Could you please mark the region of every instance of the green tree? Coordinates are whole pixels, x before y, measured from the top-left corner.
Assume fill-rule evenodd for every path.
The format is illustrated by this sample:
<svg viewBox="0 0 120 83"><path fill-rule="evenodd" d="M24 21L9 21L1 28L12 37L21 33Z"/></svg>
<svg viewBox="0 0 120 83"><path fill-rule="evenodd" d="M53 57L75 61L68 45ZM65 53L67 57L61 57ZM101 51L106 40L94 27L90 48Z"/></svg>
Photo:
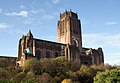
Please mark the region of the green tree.
<svg viewBox="0 0 120 83"><path fill-rule="evenodd" d="M85 83L93 83L93 78L96 74L97 72L94 68L86 66L87 65L81 65L80 70L76 72L77 75L80 82Z"/></svg>
<svg viewBox="0 0 120 83"><path fill-rule="evenodd" d="M48 73L53 77L56 76L60 76L61 74L65 74L66 71L68 71L68 64L66 60L65 61L65 57L56 57L58 58L46 59L41 59L40 61L41 67L41 71Z"/></svg>
<svg viewBox="0 0 120 83"><path fill-rule="evenodd" d="M23 68L25 72L27 72L33 69L34 64L36 63L37 59L29 59L25 60L25 62Z"/></svg>
<svg viewBox="0 0 120 83"><path fill-rule="evenodd" d="M36 77L34 73L30 71L26 74L26 76L22 81L22 83L36 83Z"/></svg>
<svg viewBox="0 0 120 83"><path fill-rule="evenodd" d="M100 72L94 77L94 83L120 83L120 70L106 70L108 71Z"/></svg>

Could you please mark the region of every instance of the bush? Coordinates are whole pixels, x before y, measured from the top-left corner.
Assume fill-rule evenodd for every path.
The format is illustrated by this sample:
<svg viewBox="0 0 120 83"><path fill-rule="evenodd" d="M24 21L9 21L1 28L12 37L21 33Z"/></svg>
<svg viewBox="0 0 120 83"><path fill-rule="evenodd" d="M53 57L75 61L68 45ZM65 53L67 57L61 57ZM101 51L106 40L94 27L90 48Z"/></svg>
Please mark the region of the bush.
<svg viewBox="0 0 120 83"><path fill-rule="evenodd" d="M9 79L9 74L4 68L0 68L0 80L4 80Z"/></svg>
<svg viewBox="0 0 120 83"><path fill-rule="evenodd" d="M34 74L37 75L41 75L39 74L43 73L41 64L39 60L37 61L35 61L31 69L31 72L32 70Z"/></svg>
<svg viewBox="0 0 120 83"><path fill-rule="evenodd" d="M61 82L64 83L72 83L72 80L70 79L65 79Z"/></svg>
<svg viewBox="0 0 120 83"><path fill-rule="evenodd" d="M64 72L68 71L68 65L66 59L65 61L65 57L61 56L63 57L59 57L50 59L42 59L40 60L41 68L41 72L45 72L49 74L49 75L53 77L57 75L57 76L61 76L59 75L66 73Z"/></svg>
<svg viewBox="0 0 120 83"><path fill-rule="evenodd" d="M120 83L120 70L106 70L108 71L100 72L94 77L94 83L101 83L99 82L104 83L102 82L107 83Z"/></svg>
<svg viewBox="0 0 120 83"><path fill-rule="evenodd" d="M39 83L49 83L52 78L48 73L43 73L43 74L38 76L37 81Z"/></svg>
<svg viewBox="0 0 120 83"><path fill-rule="evenodd" d="M13 76L13 79L10 80L12 80L16 82L16 83L20 83L25 77L27 75L23 72L19 72L21 73L16 74L14 78Z"/></svg>
<svg viewBox="0 0 120 83"><path fill-rule="evenodd" d="M91 67L89 67L85 65L81 65L80 70L76 72L77 75L80 82L83 83L93 83L93 78L96 74L96 69L95 69Z"/></svg>
<svg viewBox="0 0 120 83"><path fill-rule="evenodd" d="M60 77L56 76L53 78L52 79L50 82L51 83L61 83L61 81L62 81Z"/></svg>

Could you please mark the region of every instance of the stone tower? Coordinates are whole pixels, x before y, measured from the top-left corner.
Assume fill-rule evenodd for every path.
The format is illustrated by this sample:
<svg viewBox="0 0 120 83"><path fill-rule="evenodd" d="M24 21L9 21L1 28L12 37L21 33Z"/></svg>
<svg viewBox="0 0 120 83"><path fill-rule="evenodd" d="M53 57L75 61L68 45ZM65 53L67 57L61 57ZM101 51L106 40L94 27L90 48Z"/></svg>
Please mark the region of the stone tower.
<svg viewBox="0 0 120 83"><path fill-rule="evenodd" d="M81 53L82 49L82 39L81 28L81 24L79 18L78 20L78 15L70 10L71 11L66 11L62 14L60 14L60 20L58 22L58 42L61 43L67 44L71 46L76 46L78 48L79 52L77 55L78 56L80 56L82 52ZM80 59L80 57L78 57L76 58ZM69 56L69 57L70 58L72 55Z"/></svg>
<svg viewBox="0 0 120 83"><path fill-rule="evenodd" d="M29 30L28 34L25 36L24 34L22 37L19 41L18 50L18 61L22 60L21 61L20 65L21 64L23 64L23 63L26 58L25 54L25 50L30 50L32 54L33 52L33 36L30 30Z"/></svg>

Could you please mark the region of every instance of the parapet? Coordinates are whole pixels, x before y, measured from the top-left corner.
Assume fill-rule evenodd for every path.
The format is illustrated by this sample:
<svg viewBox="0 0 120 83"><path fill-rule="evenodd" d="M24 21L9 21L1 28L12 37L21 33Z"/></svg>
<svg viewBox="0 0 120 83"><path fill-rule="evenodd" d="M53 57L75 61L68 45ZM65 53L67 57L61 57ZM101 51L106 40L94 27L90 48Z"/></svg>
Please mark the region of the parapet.
<svg viewBox="0 0 120 83"><path fill-rule="evenodd" d="M66 18L67 17L78 18L78 17L77 13L75 13L70 10L71 11L65 11L64 13L60 14L60 19Z"/></svg>

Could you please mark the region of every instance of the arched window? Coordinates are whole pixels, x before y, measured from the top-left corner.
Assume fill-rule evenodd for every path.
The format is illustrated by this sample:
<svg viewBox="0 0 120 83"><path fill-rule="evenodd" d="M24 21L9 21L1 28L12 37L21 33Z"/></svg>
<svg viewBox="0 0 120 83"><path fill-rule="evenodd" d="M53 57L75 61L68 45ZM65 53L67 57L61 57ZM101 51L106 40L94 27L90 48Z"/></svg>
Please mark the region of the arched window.
<svg viewBox="0 0 120 83"><path fill-rule="evenodd" d="M39 59L41 58L41 51L39 50L37 50L35 54L36 58Z"/></svg>
<svg viewBox="0 0 120 83"><path fill-rule="evenodd" d="M78 40L76 39L74 39L73 42L74 45L78 46Z"/></svg>
<svg viewBox="0 0 120 83"><path fill-rule="evenodd" d="M77 44L75 40L74 41L74 45L78 46L77 45Z"/></svg>
<svg viewBox="0 0 120 83"><path fill-rule="evenodd" d="M50 52L48 50L46 53L46 58L50 58Z"/></svg>

